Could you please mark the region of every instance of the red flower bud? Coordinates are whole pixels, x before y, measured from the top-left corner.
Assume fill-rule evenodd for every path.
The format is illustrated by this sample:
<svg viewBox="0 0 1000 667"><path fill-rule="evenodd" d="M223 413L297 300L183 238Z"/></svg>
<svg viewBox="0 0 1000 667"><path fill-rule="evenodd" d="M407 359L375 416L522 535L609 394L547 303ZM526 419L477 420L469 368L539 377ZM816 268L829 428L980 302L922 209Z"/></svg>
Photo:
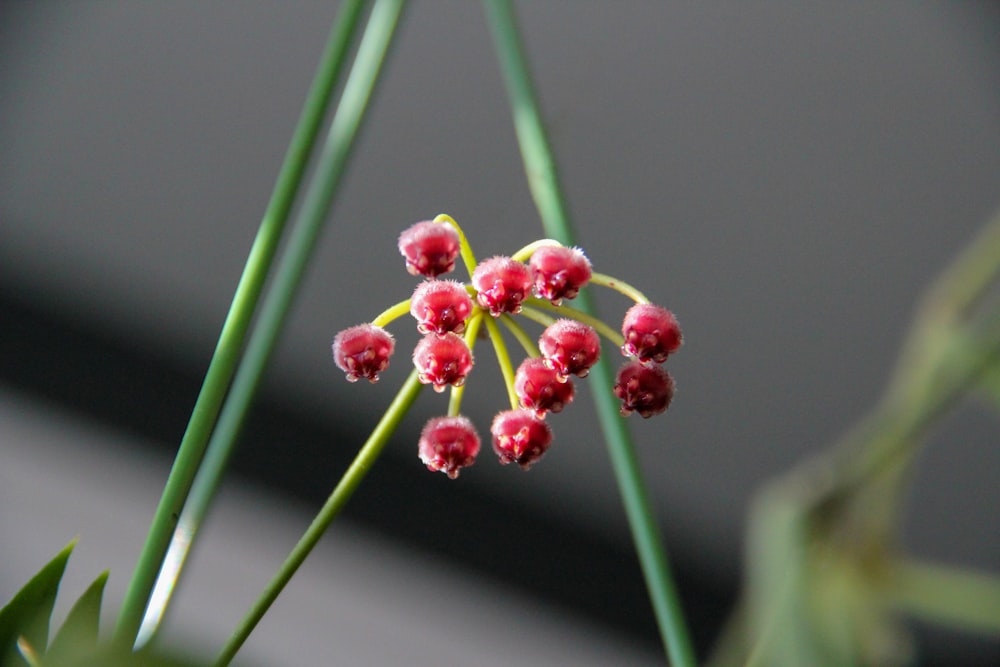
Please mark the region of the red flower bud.
<svg viewBox="0 0 1000 667"><path fill-rule="evenodd" d="M493 448L502 464L517 463L522 469L526 470L539 460L548 448L552 439L551 430L544 420L539 418L530 410L510 410L497 414L491 426L491 433L493 437Z"/></svg>
<svg viewBox="0 0 1000 667"><path fill-rule="evenodd" d="M419 457L429 470L445 472L452 480L458 477L460 469L472 465L480 449L480 439L471 421L462 415L453 417L439 417L429 420L422 431L418 447Z"/></svg>
<svg viewBox="0 0 1000 667"><path fill-rule="evenodd" d="M575 320L567 319L560 319L548 327L539 338L539 347L547 365L554 369L564 377L572 374L581 377L586 377L590 369L597 361L600 355L600 340L596 331L589 326Z"/></svg>
<svg viewBox="0 0 1000 667"><path fill-rule="evenodd" d="M348 381L354 382L363 377L373 383L377 381L379 374L388 367L390 357L394 350L394 339L389 333L380 327L369 324L362 324L343 330L337 334L332 345L333 356L337 366L345 372Z"/></svg>
<svg viewBox="0 0 1000 667"><path fill-rule="evenodd" d="M418 330L425 334L431 333L442 334L449 332L463 333L465 325L465 321L471 313L473 306L472 301L464 285L455 281L437 280L429 280L421 283L415 290L411 298L410 314L418 321Z"/></svg>
<svg viewBox="0 0 1000 667"><path fill-rule="evenodd" d="M628 310L623 320L622 331L625 341L622 347L623 354L627 356L635 356L642 362L653 361L660 364L681 346L682 336L678 322L670 310L651 304L636 304Z"/></svg>
<svg viewBox="0 0 1000 667"><path fill-rule="evenodd" d="M521 303L528 295L532 286L531 272L528 266L509 257L494 257L483 262L479 263L472 276L472 284L478 292L477 299L480 305L489 309L492 316L496 317L503 313L517 314L521 309Z"/></svg>
<svg viewBox="0 0 1000 667"><path fill-rule="evenodd" d="M461 246L458 232L449 224L430 221L417 222L402 232L398 242L399 251L405 258L407 271L412 274L433 277L452 271Z"/></svg>
<svg viewBox="0 0 1000 667"><path fill-rule="evenodd" d="M591 277L591 264L580 249L561 246L543 246L533 253L529 262L533 277L535 294L540 298L546 299L558 306L563 298L570 299L574 298Z"/></svg>
<svg viewBox="0 0 1000 667"><path fill-rule="evenodd" d="M522 362L516 373L514 384L514 388L523 408L534 410L538 417L543 418L548 410L557 414L574 399L574 388L573 383L545 364L542 358L528 358Z"/></svg>
<svg viewBox="0 0 1000 667"><path fill-rule="evenodd" d="M440 392L448 385L461 386L473 365L472 354L464 339L456 334L448 332L442 336L430 334L419 341L413 353L413 361L418 371L419 379L423 384L432 384L435 391Z"/></svg>
<svg viewBox="0 0 1000 667"><path fill-rule="evenodd" d="M622 400L621 415L628 416L634 411L639 413L644 419L665 411L669 406L673 398L675 386L672 376L661 366L657 365L648 366L638 361L633 360L626 363L619 369L613 390L616 396Z"/></svg>

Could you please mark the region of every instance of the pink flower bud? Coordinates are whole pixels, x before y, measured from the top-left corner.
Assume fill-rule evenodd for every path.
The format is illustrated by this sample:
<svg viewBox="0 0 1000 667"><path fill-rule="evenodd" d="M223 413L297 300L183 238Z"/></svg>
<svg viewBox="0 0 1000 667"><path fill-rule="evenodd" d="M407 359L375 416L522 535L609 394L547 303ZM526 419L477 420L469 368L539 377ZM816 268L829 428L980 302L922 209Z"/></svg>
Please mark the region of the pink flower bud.
<svg viewBox="0 0 1000 667"><path fill-rule="evenodd" d="M514 388L523 408L534 410L538 417L543 419L547 411L558 413L574 399L574 385L555 370L547 366L542 358L528 358L523 361L516 372Z"/></svg>
<svg viewBox="0 0 1000 667"><path fill-rule="evenodd" d="M452 271L461 246L458 232L449 224L430 221L422 221L414 224L401 233L398 243L399 252L405 257L407 271L412 274L433 277Z"/></svg>
<svg viewBox="0 0 1000 667"><path fill-rule="evenodd" d="M622 400L621 414L627 416L634 411L639 413L644 419L665 411L669 406L673 398L675 386L672 376L660 365L647 365L634 360L625 363L618 372L613 390L616 396Z"/></svg>
<svg viewBox="0 0 1000 667"><path fill-rule="evenodd" d="M431 333L442 334L449 332L461 333L464 331L465 323L473 308L473 303L464 285L455 281L437 280L429 280L421 283L415 290L411 298L410 314L418 321L418 330L425 334Z"/></svg>
<svg viewBox="0 0 1000 667"><path fill-rule="evenodd" d="M560 319L548 327L539 338L539 348L547 364L564 377L572 374L585 378L600 356L600 340L596 331L589 326L575 320L567 319Z"/></svg>
<svg viewBox="0 0 1000 667"><path fill-rule="evenodd" d="M510 410L497 414L491 426L491 433L493 437L493 448L502 464L517 463L522 469L526 470L539 460L548 448L552 439L552 434L548 424L529 410Z"/></svg>
<svg viewBox="0 0 1000 667"><path fill-rule="evenodd" d="M625 341L622 347L623 354L627 356L635 356L642 362L653 361L660 364L681 346L682 336L678 322L670 310L651 304L636 304L628 310L623 320L622 331Z"/></svg>
<svg viewBox="0 0 1000 667"><path fill-rule="evenodd" d="M529 262L533 277L535 294L540 298L546 299L558 306L563 298L570 299L574 298L591 277L591 264L580 249L561 246L543 246L533 253Z"/></svg>
<svg viewBox="0 0 1000 667"><path fill-rule="evenodd" d="M531 272L528 266L509 257L494 257L483 262L479 263L472 276L472 284L478 292L477 299L480 305L489 309L492 316L496 317L504 313L517 314L521 309L521 303L529 294L532 285Z"/></svg>
<svg viewBox="0 0 1000 667"><path fill-rule="evenodd" d="M452 479L458 478L460 469L472 465L480 449L480 439L471 421L462 415L453 417L439 417L430 419L422 431L418 447L419 459L432 471L442 471Z"/></svg>
<svg viewBox="0 0 1000 667"><path fill-rule="evenodd" d="M450 332L440 336L431 333L419 341L413 353L413 361L418 371L419 379L423 384L432 384L435 391L440 392L448 385L461 386L473 365L472 354L464 339L456 334Z"/></svg>
<svg viewBox="0 0 1000 667"><path fill-rule="evenodd" d="M336 336L332 345L333 357L338 367L345 372L348 381L354 382L363 377L373 383L377 381L380 373L388 367L390 357L394 350L394 339L389 333L380 327L369 324L362 324L341 331Z"/></svg>

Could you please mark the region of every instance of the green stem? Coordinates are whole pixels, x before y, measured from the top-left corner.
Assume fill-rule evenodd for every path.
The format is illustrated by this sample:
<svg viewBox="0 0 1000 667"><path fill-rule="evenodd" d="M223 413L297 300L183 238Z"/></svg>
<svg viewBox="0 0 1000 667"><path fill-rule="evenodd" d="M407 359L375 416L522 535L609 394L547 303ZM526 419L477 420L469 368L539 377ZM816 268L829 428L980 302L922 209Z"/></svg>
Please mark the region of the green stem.
<svg viewBox="0 0 1000 667"><path fill-rule="evenodd" d="M518 341L529 357L540 357L541 353L538 347L521 326L513 317L508 314L502 314L500 319L506 327L514 336ZM527 316L531 319L534 319L527 315L523 309L522 314Z"/></svg>
<svg viewBox="0 0 1000 667"><path fill-rule="evenodd" d="M471 278L477 266L477 261L465 234L460 225L450 216L446 214L439 214L433 221L437 223L446 223L453 227L459 236L460 242L460 254L465 264L470 277Z"/></svg>
<svg viewBox="0 0 1000 667"><path fill-rule="evenodd" d="M546 314L530 306L525 305L519 314L527 319L531 320L547 328L556 322L556 318Z"/></svg>
<svg viewBox="0 0 1000 667"><path fill-rule="evenodd" d="M475 308L473 313L468 320L464 338L471 352L475 345L481 324L485 316L483 309ZM459 415L462 400L467 384L466 382L459 386L452 386L450 394L447 415L453 417Z"/></svg>
<svg viewBox="0 0 1000 667"><path fill-rule="evenodd" d="M372 320L371 324L380 327L385 327L394 320L409 314L411 305L411 299L407 299L392 306L385 310Z"/></svg>
<svg viewBox="0 0 1000 667"><path fill-rule="evenodd" d="M603 336L618 348L621 348L624 343L624 338L620 332L614 330L602 320L587 311L592 309L588 295L584 290L575 299L584 309L576 309L563 304L556 306L547 300L531 297L525 301L532 306L542 308L558 314L563 317L573 319L590 326Z"/></svg>
<svg viewBox="0 0 1000 667"><path fill-rule="evenodd" d="M518 398L514 388L515 374L505 342L503 340L500 330L493 317L484 314L484 319L486 323L487 329L497 357L498 362L506 387L511 408L516 410L520 407Z"/></svg>
<svg viewBox="0 0 1000 667"><path fill-rule="evenodd" d="M677 667L693 667L695 661L679 598L671 575L667 557L640 471L629 431L621 418L610 390L612 379L606 360L602 359L591 371L595 387L606 387L592 392L623 502L662 638L671 663ZM576 245L567 210L526 62L509 0L485 0L485 5L512 107L515 127L522 153L530 189L547 234L569 246ZM592 315L595 311L585 290L577 299L582 310Z"/></svg>
<svg viewBox="0 0 1000 667"><path fill-rule="evenodd" d="M976 630L992 636L1000 636L1000 578L994 575L939 565L912 561L899 561L892 566L887 595L889 601L900 609L913 615L949 625L962 630Z"/></svg>
<svg viewBox="0 0 1000 667"><path fill-rule="evenodd" d="M651 302L643 293L633 286L617 278L605 274L593 272L591 276L590 283L607 287L631 299L637 303L647 304Z"/></svg>
<svg viewBox="0 0 1000 667"><path fill-rule="evenodd" d="M543 247L560 247L563 245L554 239L542 239L533 242L523 247L511 255L511 258L519 262L525 262L529 260L536 250Z"/></svg>
<svg viewBox="0 0 1000 667"><path fill-rule="evenodd" d="M353 145L369 103L403 4L398 0L390 0L375 4L325 144L316 166L314 178L305 196L300 214L293 229L249 344L192 489L191 496L182 513L169 556L169 568L158 588L167 592L147 614L152 630L156 627L155 619L162 615L196 534L218 487L268 362L276 345L322 228L327 218Z"/></svg>
<svg viewBox="0 0 1000 667"><path fill-rule="evenodd" d="M321 538L331 523L345 505L376 460L423 387L418 378L416 370L412 372L335 488L310 525L227 642L214 663L215 667L228 665L253 630ZM389 0L392 4L399 5L400 0Z"/></svg>
<svg viewBox="0 0 1000 667"><path fill-rule="evenodd" d="M305 170L313 143L322 123L356 25L363 2L357 0L346 4L331 33L269 202L237 288L201 389L121 606L115 631L115 640L131 648L140 625L154 582L162 564L181 511L190 490L238 360L252 316Z"/></svg>

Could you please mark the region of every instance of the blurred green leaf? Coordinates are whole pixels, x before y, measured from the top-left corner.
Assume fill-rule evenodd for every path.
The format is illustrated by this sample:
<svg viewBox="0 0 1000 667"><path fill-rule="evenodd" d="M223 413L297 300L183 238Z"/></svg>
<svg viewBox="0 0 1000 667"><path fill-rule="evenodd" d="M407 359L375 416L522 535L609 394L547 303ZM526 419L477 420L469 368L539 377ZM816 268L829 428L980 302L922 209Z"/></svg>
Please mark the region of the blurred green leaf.
<svg viewBox="0 0 1000 667"><path fill-rule="evenodd" d="M109 574L106 570L93 582L73 606L64 622L45 654L45 664L57 663L83 651L90 651L97 647L101 607L104 589Z"/></svg>
<svg viewBox="0 0 1000 667"><path fill-rule="evenodd" d="M23 637L39 653L43 653L48 641L49 623L59 586L69 558L76 544L75 539L38 572L0 611L0 665L21 665L26 664L17 647L18 638Z"/></svg>

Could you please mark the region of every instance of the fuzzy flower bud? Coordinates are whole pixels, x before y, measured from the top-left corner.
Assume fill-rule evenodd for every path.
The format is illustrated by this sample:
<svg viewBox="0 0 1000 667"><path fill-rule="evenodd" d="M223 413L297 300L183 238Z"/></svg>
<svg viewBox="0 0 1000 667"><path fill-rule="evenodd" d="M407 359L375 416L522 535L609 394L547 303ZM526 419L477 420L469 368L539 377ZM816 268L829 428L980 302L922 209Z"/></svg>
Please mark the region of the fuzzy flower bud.
<svg viewBox="0 0 1000 667"><path fill-rule="evenodd" d="M440 280L429 280L421 283L415 290L411 298L410 314L418 321L417 329L423 334L434 333L442 335L448 332L463 333L466 320L472 312L473 303L463 284L454 281Z"/></svg>
<svg viewBox="0 0 1000 667"><path fill-rule="evenodd" d="M535 294L540 298L546 299L558 306L563 298L572 299L591 278L591 264L580 249L561 246L543 246L533 253L529 262L533 277Z"/></svg>
<svg viewBox="0 0 1000 667"><path fill-rule="evenodd" d="M517 314L521 309L521 303L529 294L532 284L531 271L528 266L509 257L499 256L479 263L472 276L472 284L478 292L477 299L480 304L489 310L492 316L496 317L504 313Z"/></svg>
<svg viewBox="0 0 1000 667"><path fill-rule="evenodd" d="M623 365L618 372L613 390L616 396L622 400L621 414L627 416L637 411L644 419L665 411L669 406L673 398L675 386L672 376L660 365L646 365L638 361L632 360Z"/></svg>
<svg viewBox="0 0 1000 667"><path fill-rule="evenodd" d="M493 437L493 448L502 464L517 463L522 469L526 470L539 460L551 444L552 436L551 430L544 420L539 418L530 410L511 410L500 413L495 417L491 427L491 433Z"/></svg>
<svg viewBox="0 0 1000 667"><path fill-rule="evenodd" d="M547 365L554 369L562 376L576 375L585 378L600 356L600 340L596 331L591 327L575 320L567 319L560 319L548 327L539 338L539 347Z"/></svg>
<svg viewBox="0 0 1000 667"><path fill-rule="evenodd" d="M472 465L480 449L480 439L471 421L462 415L453 417L439 417L429 420L422 431L418 447L419 459L432 471L442 471L452 479L458 478L460 469Z"/></svg>
<svg viewBox="0 0 1000 667"><path fill-rule="evenodd" d="M449 224L430 221L422 221L414 224L401 233L398 243L399 250L405 259L407 271L413 275L424 275L432 278L444 273L452 271L460 251L461 243L457 231Z"/></svg>
<svg viewBox="0 0 1000 667"><path fill-rule="evenodd" d="M388 367L390 357L394 350L394 339L389 333L380 327L369 324L361 324L341 331L335 337L332 346L334 360L338 367L345 372L348 381L355 382L363 376L373 383L377 381L380 373Z"/></svg>
<svg viewBox="0 0 1000 667"><path fill-rule="evenodd" d="M527 358L520 365L515 375L514 388L522 407L535 411L538 417L543 418L548 411L558 413L574 399L574 388L573 383L545 364L542 358Z"/></svg>
<svg viewBox="0 0 1000 667"><path fill-rule="evenodd" d="M464 339L456 334L450 332L440 336L431 333L419 341L413 353L413 359L420 381L425 384L432 384L435 391L440 392L448 385L461 386L473 365L472 354Z"/></svg>
<svg viewBox="0 0 1000 667"><path fill-rule="evenodd" d="M682 334L678 323L672 312L662 307L651 304L636 304L628 310L623 320L622 331L625 341L622 349L623 355L636 357L643 362L653 361L660 364L682 345Z"/></svg>

